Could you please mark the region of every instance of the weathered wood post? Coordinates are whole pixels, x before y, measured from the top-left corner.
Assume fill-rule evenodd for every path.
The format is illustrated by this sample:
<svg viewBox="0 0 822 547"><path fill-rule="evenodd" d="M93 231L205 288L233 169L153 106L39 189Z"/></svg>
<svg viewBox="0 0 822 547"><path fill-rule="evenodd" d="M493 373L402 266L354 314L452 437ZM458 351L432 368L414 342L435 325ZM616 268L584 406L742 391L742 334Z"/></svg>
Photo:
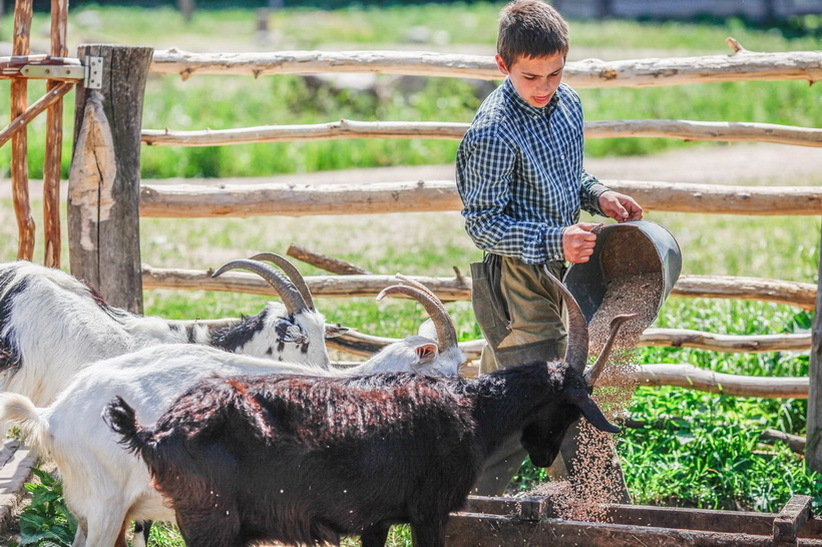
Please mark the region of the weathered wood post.
<svg viewBox="0 0 822 547"><path fill-rule="evenodd" d="M810 368L809 375L810 379L809 392L806 441L806 465L810 470L822 472L822 237L820 243L820 255L816 306L812 329L812 344L810 358Z"/></svg>
<svg viewBox="0 0 822 547"><path fill-rule="evenodd" d="M47 127L43 182L43 223L45 239L44 265L56 268L60 268L61 250L60 205L60 185L63 132L63 103L62 98L47 110ZM67 24L68 0L52 0L51 7L50 56L59 57L66 57L68 52L67 45ZM61 87L60 81L49 80L46 88L51 91Z"/></svg>
<svg viewBox="0 0 822 547"><path fill-rule="evenodd" d="M87 65L95 58L90 70L102 70L102 84L100 89L91 89L81 86L77 88L73 157L69 176L68 219L70 266L72 274L94 286L110 304L142 314L142 292L139 226L140 144L141 120L144 89L153 52L152 48L103 45L80 45L77 56Z"/></svg>
<svg viewBox="0 0 822 547"><path fill-rule="evenodd" d="M32 260L35 241L35 224L31 211L29 189L28 152L27 130L23 129L12 135L11 172L13 200L18 226L19 238L17 259ZM15 3L12 54L16 56L25 56L29 54L30 46L30 34L33 9L31 0L20 0ZM11 83L10 98L11 110L10 119L14 119L24 113L27 107L27 97L28 83L25 78L14 78Z"/></svg>

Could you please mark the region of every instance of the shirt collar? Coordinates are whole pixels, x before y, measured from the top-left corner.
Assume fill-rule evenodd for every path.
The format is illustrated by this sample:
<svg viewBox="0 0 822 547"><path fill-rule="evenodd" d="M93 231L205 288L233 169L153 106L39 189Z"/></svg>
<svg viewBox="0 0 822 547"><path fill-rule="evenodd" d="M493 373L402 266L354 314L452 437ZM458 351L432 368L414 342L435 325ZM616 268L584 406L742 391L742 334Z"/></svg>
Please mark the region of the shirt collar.
<svg viewBox="0 0 822 547"><path fill-rule="evenodd" d="M548 104L544 107L536 107L530 104L520 96L514 88L509 77L506 77L502 87L502 91L505 96L513 100L515 105L521 109L525 113L530 116L535 116L543 114L548 115L560 101L559 88L555 92Z"/></svg>

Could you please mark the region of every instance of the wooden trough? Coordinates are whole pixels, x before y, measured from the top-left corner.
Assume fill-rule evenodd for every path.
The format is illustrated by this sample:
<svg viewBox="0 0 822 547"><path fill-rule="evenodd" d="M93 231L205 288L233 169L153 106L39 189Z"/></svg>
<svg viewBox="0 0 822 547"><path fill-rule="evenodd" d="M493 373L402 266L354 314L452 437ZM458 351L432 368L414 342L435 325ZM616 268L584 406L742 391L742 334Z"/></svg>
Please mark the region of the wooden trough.
<svg viewBox="0 0 822 547"><path fill-rule="evenodd" d="M812 517L810 496L794 496L779 513L767 513L611 504L604 504L605 522L585 522L558 518L555 505L549 497L533 497L523 498L470 496L464 510L452 514L447 527L447 544L451 546L581 546L587 547L606 546L709 546L724 545L743 546L776 545L822 546L822 519Z"/></svg>

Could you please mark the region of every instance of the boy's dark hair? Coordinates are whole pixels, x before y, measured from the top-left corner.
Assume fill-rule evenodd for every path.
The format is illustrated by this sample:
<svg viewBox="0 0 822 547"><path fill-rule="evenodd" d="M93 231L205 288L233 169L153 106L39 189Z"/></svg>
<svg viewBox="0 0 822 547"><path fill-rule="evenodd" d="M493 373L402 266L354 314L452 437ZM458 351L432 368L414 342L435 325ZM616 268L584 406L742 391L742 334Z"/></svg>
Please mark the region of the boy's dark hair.
<svg viewBox="0 0 822 547"><path fill-rule="evenodd" d="M569 47L569 36L567 23L553 7L541 0L513 0L504 7L500 13L497 53L509 69L519 56L530 58L545 57L558 53L567 54Z"/></svg>

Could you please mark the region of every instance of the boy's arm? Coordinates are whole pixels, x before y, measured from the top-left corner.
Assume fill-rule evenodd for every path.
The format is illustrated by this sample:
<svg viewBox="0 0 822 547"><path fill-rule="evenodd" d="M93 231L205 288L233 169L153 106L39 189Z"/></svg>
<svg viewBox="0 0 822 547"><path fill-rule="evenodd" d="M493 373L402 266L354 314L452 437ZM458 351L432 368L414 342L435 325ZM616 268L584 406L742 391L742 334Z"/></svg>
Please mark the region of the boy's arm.
<svg viewBox="0 0 822 547"><path fill-rule="evenodd" d="M636 220L641 220L643 212L641 206L630 196L612 190L600 182L593 176L583 170L580 194L581 205L583 209L593 214L597 214L611 218L620 222Z"/></svg>
<svg viewBox="0 0 822 547"><path fill-rule="evenodd" d="M607 216L600 206L600 197L610 189L599 181L596 177L588 173L583 169L581 175L580 200L581 208L589 213Z"/></svg>

